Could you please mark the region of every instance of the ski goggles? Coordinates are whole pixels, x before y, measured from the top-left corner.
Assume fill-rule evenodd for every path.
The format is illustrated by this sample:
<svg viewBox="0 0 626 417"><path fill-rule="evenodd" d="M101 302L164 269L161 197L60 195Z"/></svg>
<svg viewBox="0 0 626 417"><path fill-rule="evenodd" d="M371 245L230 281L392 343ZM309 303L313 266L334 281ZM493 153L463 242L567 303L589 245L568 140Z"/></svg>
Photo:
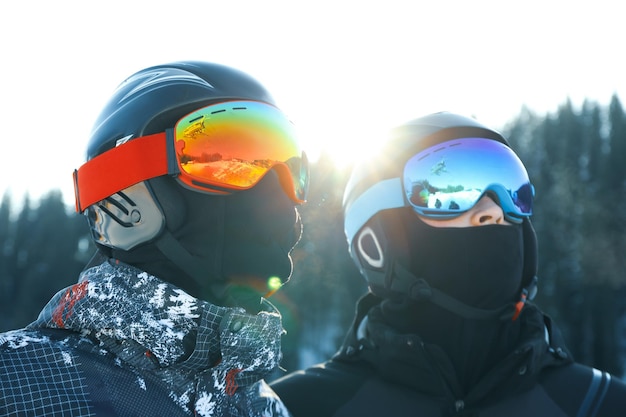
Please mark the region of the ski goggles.
<svg viewBox="0 0 626 417"><path fill-rule="evenodd" d="M488 194L498 203L503 210L506 219L518 224L526 217L532 215L534 188L530 182L527 172L522 162L512 150L504 144L494 140L478 138L465 138L445 142L422 151L410 158L404 166L403 177L403 186L406 198L411 207L419 214L425 217L442 219L455 217L472 208L484 194Z"/></svg>
<svg viewBox="0 0 626 417"><path fill-rule="evenodd" d="M282 188L295 203L300 204L306 200L309 180L309 170L307 158L299 142L293 125L279 109L265 103L250 101L232 101L212 105L199 109L181 118L174 127L163 132L130 140L126 138L119 140L116 147L91 159L74 172L76 212L83 212L87 207L139 182L163 175L175 176L184 186L195 191L221 195L252 188L271 170L276 170Z"/></svg>
<svg viewBox="0 0 626 417"><path fill-rule="evenodd" d="M477 138L463 138L444 142L426 149L409 158L403 168L402 179L397 177L379 181L364 192L353 202L346 205L345 221L344 225L347 238L351 242L357 232L372 216L383 210L410 206L416 213L427 218L443 220L456 217L471 209L485 194L491 196L503 210L506 219L513 223L521 223L523 219L532 215L534 188L530 181L524 165L514 152L505 144L491 139Z"/></svg>

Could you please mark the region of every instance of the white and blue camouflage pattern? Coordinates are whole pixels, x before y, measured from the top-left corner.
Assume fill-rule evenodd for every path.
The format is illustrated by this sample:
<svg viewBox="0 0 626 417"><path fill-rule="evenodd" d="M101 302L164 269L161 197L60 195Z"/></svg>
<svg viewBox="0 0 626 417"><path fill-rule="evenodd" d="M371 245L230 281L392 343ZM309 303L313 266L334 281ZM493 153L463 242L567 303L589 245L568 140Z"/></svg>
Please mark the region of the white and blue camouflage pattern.
<svg viewBox="0 0 626 417"><path fill-rule="evenodd" d="M78 283L57 293L44 308L36 321L23 329L0 334L0 415L39 416L62 416L138 415L153 416L289 416L287 409L262 379L278 366L281 357L280 340L283 331L280 313L273 311L252 315L239 308L220 307L193 297L178 288L136 268L111 260L82 272Z"/></svg>

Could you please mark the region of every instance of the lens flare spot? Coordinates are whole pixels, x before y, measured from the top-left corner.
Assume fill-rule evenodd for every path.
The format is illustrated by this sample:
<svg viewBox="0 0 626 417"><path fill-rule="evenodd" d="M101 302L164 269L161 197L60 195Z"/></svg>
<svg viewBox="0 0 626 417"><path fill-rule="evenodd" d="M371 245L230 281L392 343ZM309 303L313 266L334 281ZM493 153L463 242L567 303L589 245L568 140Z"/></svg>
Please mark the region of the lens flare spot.
<svg viewBox="0 0 626 417"><path fill-rule="evenodd" d="M278 290L282 285L282 280L278 277L270 277L267 282L267 286L269 290L274 291Z"/></svg>

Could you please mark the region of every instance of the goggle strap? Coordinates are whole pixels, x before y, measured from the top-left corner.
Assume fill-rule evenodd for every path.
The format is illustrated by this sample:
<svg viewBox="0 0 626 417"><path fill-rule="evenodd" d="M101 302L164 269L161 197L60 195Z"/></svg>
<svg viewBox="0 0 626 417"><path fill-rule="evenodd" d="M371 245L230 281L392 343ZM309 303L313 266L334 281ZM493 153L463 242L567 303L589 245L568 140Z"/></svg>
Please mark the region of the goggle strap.
<svg viewBox="0 0 626 417"><path fill-rule="evenodd" d="M162 132L157 134L141 137L127 142L95 157L84 164L72 173L74 177L76 212L81 213L88 207L122 190L142 181L170 173L169 169L175 162L169 162L166 135L171 133Z"/></svg>
<svg viewBox="0 0 626 417"><path fill-rule="evenodd" d="M293 201L303 202L295 193L295 185L289 169L285 163L278 162L271 168L282 173L282 175L278 175L280 183L283 189Z"/></svg>
<svg viewBox="0 0 626 417"><path fill-rule="evenodd" d="M171 175L176 175L180 174L180 170L177 159L175 149L175 136L174 129L170 129L165 130L166 139L167 173Z"/></svg>

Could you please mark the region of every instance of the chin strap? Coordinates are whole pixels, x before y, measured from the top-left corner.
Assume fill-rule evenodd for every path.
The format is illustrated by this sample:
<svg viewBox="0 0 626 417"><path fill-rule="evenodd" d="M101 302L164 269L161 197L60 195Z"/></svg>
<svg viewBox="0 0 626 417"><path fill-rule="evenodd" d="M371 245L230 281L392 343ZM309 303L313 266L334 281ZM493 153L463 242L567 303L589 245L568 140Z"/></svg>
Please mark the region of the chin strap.
<svg viewBox="0 0 626 417"><path fill-rule="evenodd" d="M507 304L500 308L491 310L475 308L460 301L435 288L432 288L424 279L418 278L397 262L394 262L393 270L392 291L408 294L411 299L418 300L427 300L441 307L458 315L471 319L488 319L496 317L503 321L508 320L516 321L528 297L528 290L524 288L520 301L514 304Z"/></svg>

